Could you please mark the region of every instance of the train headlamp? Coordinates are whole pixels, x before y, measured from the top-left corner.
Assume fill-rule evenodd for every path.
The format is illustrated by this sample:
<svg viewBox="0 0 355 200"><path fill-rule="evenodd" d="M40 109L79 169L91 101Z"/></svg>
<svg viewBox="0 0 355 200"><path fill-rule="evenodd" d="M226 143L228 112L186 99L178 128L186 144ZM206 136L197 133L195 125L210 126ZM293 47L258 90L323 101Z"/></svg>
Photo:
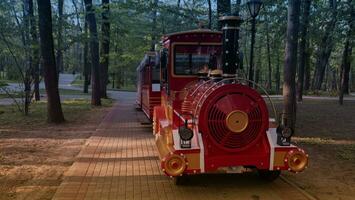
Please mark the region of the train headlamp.
<svg viewBox="0 0 355 200"><path fill-rule="evenodd" d="M193 130L191 130L188 126L188 120L185 120L185 122L184 126L180 126L178 131L180 138L180 144L181 148L191 148L191 140L193 137Z"/></svg>
<svg viewBox="0 0 355 200"><path fill-rule="evenodd" d="M179 128L179 135L182 140L187 141L192 139L193 135L193 131L187 127L183 126Z"/></svg>
<svg viewBox="0 0 355 200"><path fill-rule="evenodd" d="M280 124L277 128L276 133L277 131L277 144L283 146L290 146L291 144L291 138L294 133L294 131L289 125L288 121L290 117L285 116L285 114L281 114L280 120L279 124Z"/></svg>
<svg viewBox="0 0 355 200"><path fill-rule="evenodd" d="M286 138L290 138L293 134L293 130L289 127L284 127L281 131L281 135Z"/></svg>

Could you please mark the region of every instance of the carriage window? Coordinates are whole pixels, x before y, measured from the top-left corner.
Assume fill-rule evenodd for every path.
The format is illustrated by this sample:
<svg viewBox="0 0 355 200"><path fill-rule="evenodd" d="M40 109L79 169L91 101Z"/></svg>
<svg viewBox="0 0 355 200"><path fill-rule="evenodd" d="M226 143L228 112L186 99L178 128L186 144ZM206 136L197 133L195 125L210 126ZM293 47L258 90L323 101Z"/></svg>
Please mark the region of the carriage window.
<svg viewBox="0 0 355 200"><path fill-rule="evenodd" d="M177 75L196 75L200 70L208 68L213 69L219 68L221 63L221 46L213 45L175 45L174 64L174 73Z"/></svg>
<svg viewBox="0 0 355 200"><path fill-rule="evenodd" d="M160 83L160 67L159 65L153 64L152 67L152 83Z"/></svg>
<svg viewBox="0 0 355 200"><path fill-rule="evenodd" d="M167 66L168 60L167 62L168 56L168 51L167 49L163 49L161 52L160 58L160 62L162 75L162 82L167 82L168 77L167 76Z"/></svg>

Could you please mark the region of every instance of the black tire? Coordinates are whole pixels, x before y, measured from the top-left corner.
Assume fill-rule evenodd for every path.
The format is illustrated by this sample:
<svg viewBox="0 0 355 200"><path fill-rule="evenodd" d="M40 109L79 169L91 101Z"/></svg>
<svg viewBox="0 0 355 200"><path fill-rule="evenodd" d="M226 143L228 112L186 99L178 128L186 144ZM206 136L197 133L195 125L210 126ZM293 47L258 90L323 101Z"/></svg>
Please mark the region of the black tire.
<svg viewBox="0 0 355 200"><path fill-rule="evenodd" d="M266 181L271 182L275 180L280 176L281 172L280 170L271 171L269 170L258 170L258 171L260 178Z"/></svg>

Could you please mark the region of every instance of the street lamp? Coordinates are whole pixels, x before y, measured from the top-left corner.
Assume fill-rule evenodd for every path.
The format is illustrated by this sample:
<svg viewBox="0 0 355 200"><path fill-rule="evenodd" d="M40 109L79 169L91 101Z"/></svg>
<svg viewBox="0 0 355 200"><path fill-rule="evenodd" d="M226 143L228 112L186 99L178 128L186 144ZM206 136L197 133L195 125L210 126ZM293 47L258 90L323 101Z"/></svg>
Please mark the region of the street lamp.
<svg viewBox="0 0 355 200"><path fill-rule="evenodd" d="M250 15L252 19L252 23L251 34L252 34L251 39L250 61L249 72L249 79L250 81L254 81L254 76L255 78L256 74L254 74L254 68L253 70L254 62L254 45L255 41L256 25L256 18L258 15L262 5L262 1L260 0L251 0L247 2L247 4ZM250 86L255 85L251 83Z"/></svg>

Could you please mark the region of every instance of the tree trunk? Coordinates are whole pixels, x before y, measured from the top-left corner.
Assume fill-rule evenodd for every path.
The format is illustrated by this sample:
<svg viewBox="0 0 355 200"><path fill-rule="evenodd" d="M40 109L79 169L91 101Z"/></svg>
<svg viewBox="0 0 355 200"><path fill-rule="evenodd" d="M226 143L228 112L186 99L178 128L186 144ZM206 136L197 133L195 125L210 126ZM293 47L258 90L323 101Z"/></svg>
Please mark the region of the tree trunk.
<svg viewBox="0 0 355 200"><path fill-rule="evenodd" d="M347 37L345 43L343 53L341 68L340 80L341 80L339 95L339 104L343 106L343 98L344 94L349 94L349 80L351 64L351 59L353 43L352 42L352 37L354 33L354 24L355 13L354 8L352 4L352 0L348 0L348 4L350 13L350 16L348 21L349 29L347 33Z"/></svg>
<svg viewBox="0 0 355 200"><path fill-rule="evenodd" d="M37 24L34 15L33 0L28 0L29 6L30 27L31 37L31 46L32 60L32 64L33 70L32 74L34 82L34 92L35 100L38 101L40 100L39 85L39 75L40 77L39 70L39 46L38 48L39 43L38 38L36 24Z"/></svg>
<svg viewBox="0 0 355 200"><path fill-rule="evenodd" d="M58 25L57 42L57 52L56 57L57 65L58 73L62 72L64 68L63 59L62 43L63 39L62 38L63 20L63 16L64 0L58 0Z"/></svg>
<svg viewBox="0 0 355 200"><path fill-rule="evenodd" d="M32 56L32 42L30 38L31 33L31 29L30 8L30 1L28 0L24 0L23 19L24 17L24 28L23 32L24 36L24 44L26 59L24 66L25 64L25 71L24 69L25 75L23 80L25 92L24 109L24 114L27 116L29 112L29 108L31 100L31 85L32 81L31 80L33 59Z"/></svg>
<svg viewBox="0 0 355 200"><path fill-rule="evenodd" d="M304 71L305 69L304 78L304 90L307 91L310 89L310 85L311 79L310 81L311 73L310 65L311 59L311 54L309 46L309 41L310 40L306 41L306 49L305 54L306 52L305 61L305 66L303 67L305 67Z"/></svg>
<svg viewBox="0 0 355 200"><path fill-rule="evenodd" d="M101 89L101 97L103 98L107 98L107 94L108 74L109 59L110 41L110 13L109 0L102 0L102 10L103 8L102 17L102 21L101 30L102 34L101 45L100 57L101 57L100 61L101 77L101 85L100 83Z"/></svg>
<svg viewBox="0 0 355 200"><path fill-rule="evenodd" d="M267 46L267 50L268 66L268 77L267 88L270 90L272 87L272 73L271 58L270 41L269 25L268 21L264 24L266 24L266 33L267 41L266 39Z"/></svg>
<svg viewBox="0 0 355 200"><path fill-rule="evenodd" d="M57 71L54 53L54 49L52 32L52 20L51 5L50 0L37 0L38 5L39 21L39 28L41 41L40 46L43 64L44 72L44 79L47 96L47 108L48 112L47 116L48 122L59 123L64 122L64 118L62 110L58 88L58 80Z"/></svg>
<svg viewBox="0 0 355 200"><path fill-rule="evenodd" d="M316 69L314 74L313 85L312 89L315 90L320 90L323 82L325 71L326 65L328 64L330 55L332 51L334 45L333 42L333 35L332 33L335 27L337 19L337 4L336 0L329 0L329 4L332 11L332 15L330 15L331 19L326 25L324 29L325 31L324 35L322 38L321 42L320 47L317 54Z"/></svg>
<svg viewBox="0 0 355 200"><path fill-rule="evenodd" d="M240 14L241 6L241 0L236 0L235 11L234 15L237 16L241 15Z"/></svg>
<svg viewBox="0 0 355 200"><path fill-rule="evenodd" d="M100 106L101 104L101 96L100 89L101 91L100 82L100 77L99 50L99 46L97 28L95 13L95 10L92 4L92 0L84 0L86 9L86 15L87 17L90 36L90 46L91 62L91 66L92 70L91 71L92 93L91 104L95 106Z"/></svg>
<svg viewBox="0 0 355 200"><path fill-rule="evenodd" d="M287 35L286 40L285 59L284 78L283 91L284 105L283 112L285 115L283 121L286 127L290 127L291 129L295 130L296 113L296 94L295 79L297 64L297 54L298 38L299 22L300 4L300 0L290 0L288 3L288 12Z"/></svg>
<svg viewBox="0 0 355 200"><path fill-rule="evenodd" d="M156 39L156 35L157 19L157 12L158 0L151 0L153 1L152 18L152 28L151 32L152 30L151 41L151 46L150 50L153 51L155 50Z"/></svg>
<svg viewBox="0 0 355 200"><path fill-rule="evenodd" d="M281 77L280 68L280 54L277 50L276 57L277 57L276 60L277 60L276 67L275 79L276 83L275 86L276 94L280 94L280 83L281 85L280 81L281 82L280 78L281 80L280 75Z"/></svg>
<svg viewBox="0 0 355 200"><path fill-rule="evenodd" d="M220 26L222 26L218 19L218 18L222 16L226 16L231 14L231 4L230 0L217 0L217 17L218 25L218 29L219 31L222 27Z"/></svg>
<svg viewBox="0 0 355 200"><path fill-rule="evenodd" d="M306 60L308 55L307 50L307 40L308 42L307 36L309 21L310 8L311 4L311 0L305 0L303 4L303 12L302 17L303 15L301 34L300 39L299 60L298 72L297 89L297 101L302 102L303 93L304 85L304 80L305 68Z"/></svg>
<svg viewBox="0 0 355 200"><path fill-rule="evenodd" d="M211 0L208 0L208 20L209 18L208 27L210 29L212 29L212 7Z"/></svg>
<svg viewBox="0 0 355 200"><path fill-rule="evenodd" d="M88 33L88 28L87 17L85 17L84 34L85 39L84 42L84 47L83 51L84 57L84 68L83 72L84 76L84 84L83 91L84 93L88 93L88 89L90 82L90 72L91 66L89 60L89 50Z"/></svg>

